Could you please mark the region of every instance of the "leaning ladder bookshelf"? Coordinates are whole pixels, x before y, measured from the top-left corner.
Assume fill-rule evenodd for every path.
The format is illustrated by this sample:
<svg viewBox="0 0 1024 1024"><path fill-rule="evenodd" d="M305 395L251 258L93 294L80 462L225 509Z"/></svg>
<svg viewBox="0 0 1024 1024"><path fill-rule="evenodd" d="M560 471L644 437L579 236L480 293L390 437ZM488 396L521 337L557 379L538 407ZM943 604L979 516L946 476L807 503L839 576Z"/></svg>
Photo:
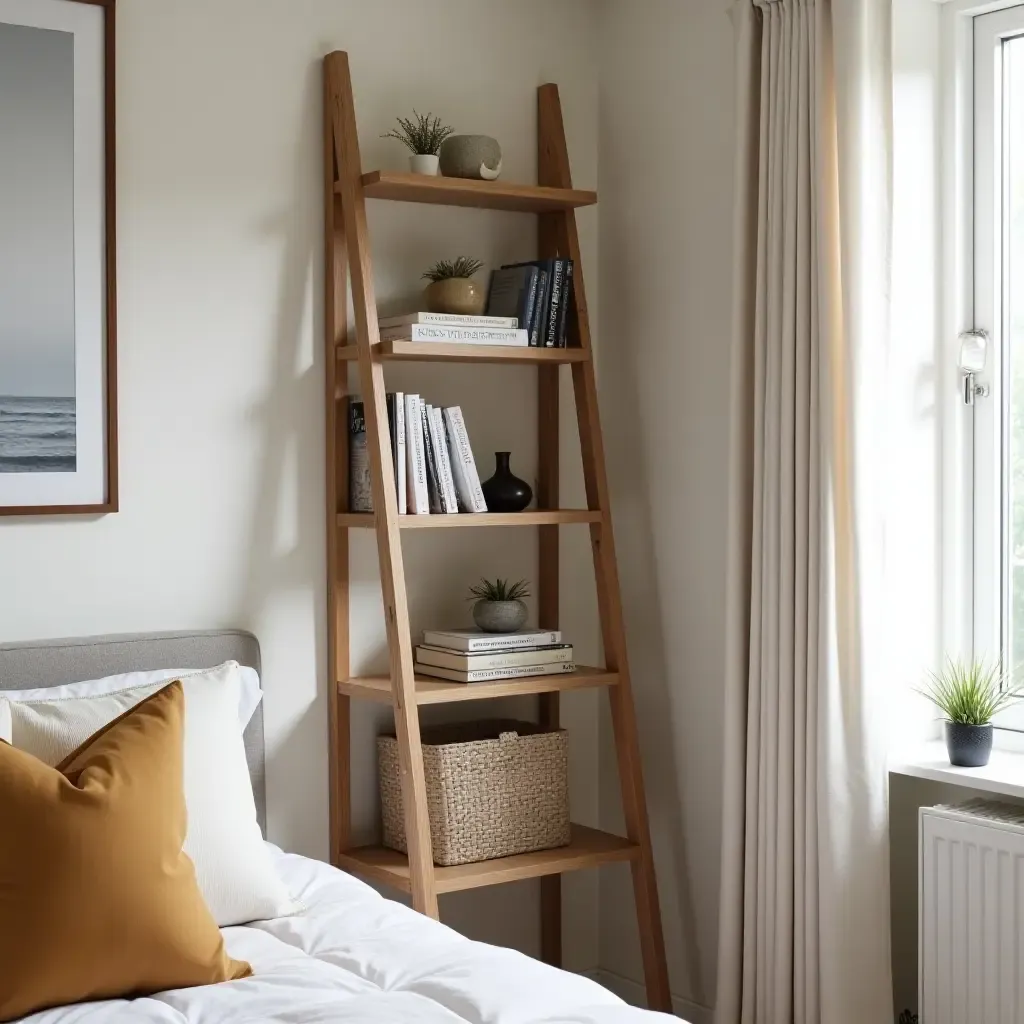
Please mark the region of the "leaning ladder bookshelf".
<svg viewBox="0 0 1024 1024"><path fill-rule="evenodd" d="M574 209L596 203L596 193L573 189L557 86L544 84L538 91L538 186L361 170L348 55L337 51L324 59L326 440L328 597L328 645L330 660L330 839L334 864L409 894L417 911L438 918L438 894L530 878L541 879L541 957L556 966L561 962L561 873L615 862L631 864L649 1007L670 1011L670 995L625 641L585 291ZM602 687L609 695L627 837L574 825L570 846L455 867L433 865L419 724L420 705L528 694L538 694L541 722L558 725L560 691ZM414 670L401 541L403 529L533 527L539 531L538 595L539 627L557 629L559 609L559 527L585 523L591 535L606 667L580 668L575 674L465 685L417 677ZM532 213L537 216L540 257L566 256L576 261L575 315L567 349L522 349L379 341L366 210L368 198ZM384 363L394 360L536 364L538 385L538 511L513 514L422 516L398 515L386 408ZM350 702L353 697L392 704L400 752L409 856L377 846L352 848L350 840ZM389 652L389 674L382 677L351 677L349 653L349 530L360 528L376 530ZM355 363L366 419L375 513L347 512L348 437L342 406L348 394L349 363ZM571 368L587 496L587 509L559 509L559 374L562 363ZM355 326L355 343L348 337L347 286L350 282Z"/></svg>

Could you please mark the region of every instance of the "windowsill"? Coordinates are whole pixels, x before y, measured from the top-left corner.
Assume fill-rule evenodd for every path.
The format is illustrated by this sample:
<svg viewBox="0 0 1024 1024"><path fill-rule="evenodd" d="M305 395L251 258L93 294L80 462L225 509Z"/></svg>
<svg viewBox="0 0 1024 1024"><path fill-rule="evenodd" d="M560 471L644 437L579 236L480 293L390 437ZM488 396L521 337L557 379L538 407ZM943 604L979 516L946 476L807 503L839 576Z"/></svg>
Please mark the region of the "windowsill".
<svg viewBox="0 0 1024 1024"><path fill-rule="evenodd" d="M922 747L913 756L901 758L890 766L890 773L925 779L955 785L1004 796L1024 798L1024 752L995 749L988 766L977 768L963 768L950 765L943 742L934 742Z"/></svg>

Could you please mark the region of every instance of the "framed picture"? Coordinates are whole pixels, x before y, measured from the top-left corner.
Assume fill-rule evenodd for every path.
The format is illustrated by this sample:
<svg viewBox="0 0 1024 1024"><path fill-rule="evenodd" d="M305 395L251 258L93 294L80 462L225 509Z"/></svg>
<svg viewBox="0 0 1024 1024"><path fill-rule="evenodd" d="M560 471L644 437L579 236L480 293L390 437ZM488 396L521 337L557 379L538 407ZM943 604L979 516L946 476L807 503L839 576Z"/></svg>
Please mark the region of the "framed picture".
<svg viewBox="0 0 1024 1024"><path fill-rule="evenodd" d="M114 0L0 0L0 516L100 513L117 511L116 327L114 113Z"/></svg>

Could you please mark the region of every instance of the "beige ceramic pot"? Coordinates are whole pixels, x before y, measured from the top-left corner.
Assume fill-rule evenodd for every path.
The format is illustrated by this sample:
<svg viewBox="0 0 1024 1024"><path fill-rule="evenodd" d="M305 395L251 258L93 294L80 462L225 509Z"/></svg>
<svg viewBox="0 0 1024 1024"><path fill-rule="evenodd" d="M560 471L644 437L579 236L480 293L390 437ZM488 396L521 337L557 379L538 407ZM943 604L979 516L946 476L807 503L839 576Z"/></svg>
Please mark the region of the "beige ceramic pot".
<svg viewBox="0 0 1024 1024"><path fill-rule="evenodd" d="M446 313L468 315L480 315L484 313L486 302L486 293L482 286L469 278L449 278L432 282L425 288L424 295L428 311L438 313Z"/></svg>

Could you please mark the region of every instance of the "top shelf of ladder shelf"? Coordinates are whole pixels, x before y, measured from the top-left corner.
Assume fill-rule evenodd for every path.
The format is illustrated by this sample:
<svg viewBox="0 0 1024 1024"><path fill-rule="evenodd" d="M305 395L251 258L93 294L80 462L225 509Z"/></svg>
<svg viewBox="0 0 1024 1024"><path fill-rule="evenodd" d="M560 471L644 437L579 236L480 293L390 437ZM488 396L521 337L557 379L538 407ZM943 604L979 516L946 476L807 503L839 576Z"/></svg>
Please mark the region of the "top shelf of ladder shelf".
<svg viewBox="0 0 1024 1024"><path fill-rule="evenodd" d="M363 195L367 198L535 213L558 212L596 204L598 195L592 191L510 183L499 180L491 181L384 171L372 171L362 176ZM340 193L342 186L339 182L334 188Z"/></svg>

